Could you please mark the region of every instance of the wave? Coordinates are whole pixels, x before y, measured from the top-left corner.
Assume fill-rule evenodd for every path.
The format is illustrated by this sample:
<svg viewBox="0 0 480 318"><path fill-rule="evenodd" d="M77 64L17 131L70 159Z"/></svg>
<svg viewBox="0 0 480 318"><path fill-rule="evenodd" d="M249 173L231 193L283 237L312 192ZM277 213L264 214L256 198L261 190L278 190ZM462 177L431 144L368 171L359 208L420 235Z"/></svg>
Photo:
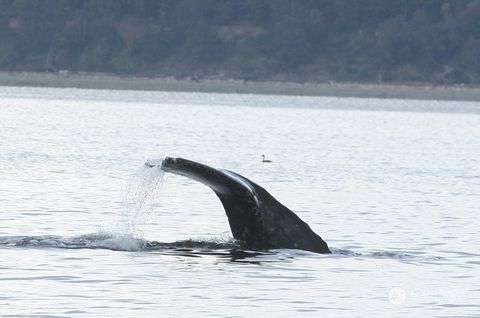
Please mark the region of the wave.
<svg viewBox="0 0 480 318"><path fill-rule="evenodd" d="M332 254L318 254L306 251L286 249L278 249L266 251L259 251L245 250L239 242L232 238L224 238L214 237L206 239L190 239L172 242L166 242L150 241L127 234L104 233L103 232L69 237L52 235L36 236L6 236L0 237L0 247L11 248L17 247L32 248L84 249L103 249L115 251L138 252L152 252L193 257L205 255L214 255L227 258L233 261L241 260L251 262L278 261L306 257L354 257L380 259L396 259L402 261L430 261L434 262L444 260L444 258L421 255L415 255L403 252L380 251L361 253L345 249L332 248ZM273 258L265 258L265 256L276 256Z"/></svg>
<svg viewBox="0 0 480 318"><path fill-rule="evenodd" d="M75 249L105 249L117 251L150 251L170 249L192 248L205 249L235 249L241 247L234 239L223 239L215 238L200 240L189 239L184 241L168 242L149 241L126 234L94 233L71 237L66 237L53 235L35 236L8 236L0 237L0 245L11 247L35 247L52 248Z"/></svg>
<svg viewBox="0 0 480 318"><path fill-rule="evenodd" d="M205 239L190 239L172 242L166 242L150 241L124 234L95 233L71 237L65 237L53 235L35 236L8 236L0 237L0 247L9 248L47 248L70 249L103 249L115 251L138 252L150 252L185 257L200 257L208 255L212 255L227 262L251 263L256 264L260 263L259 257L264 256L276 255L276 252L266 251L252 251L242 249L240 244L234 239L213 238ZM262 259L261 262L270 262L279 261L278 258Z"/></svg>

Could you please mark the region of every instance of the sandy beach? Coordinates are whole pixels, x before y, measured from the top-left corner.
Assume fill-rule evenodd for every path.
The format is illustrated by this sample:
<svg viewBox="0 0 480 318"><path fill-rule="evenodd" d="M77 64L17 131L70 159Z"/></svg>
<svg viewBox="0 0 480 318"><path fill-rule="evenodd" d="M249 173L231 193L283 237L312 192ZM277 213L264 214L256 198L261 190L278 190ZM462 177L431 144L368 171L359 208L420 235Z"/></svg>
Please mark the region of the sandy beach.
<svg viewBox="0 0 480 318"><path fill-rule="evenodd" d="M388 98L405 99L440 100L480 101L480 87L475 87L456 85L449 86L439 85L409 85L341 83L334 82L324 83L265 82L253 82L232 79L228 80L222 79L185 79L137 77L126 77L100 73L75 73L63 71L56 73L8 72L0 72L0 86L62 87L77 88L101 89L137 90L204 92L250 94L266 94L289 95L349 97L372 98Z"/></svg>

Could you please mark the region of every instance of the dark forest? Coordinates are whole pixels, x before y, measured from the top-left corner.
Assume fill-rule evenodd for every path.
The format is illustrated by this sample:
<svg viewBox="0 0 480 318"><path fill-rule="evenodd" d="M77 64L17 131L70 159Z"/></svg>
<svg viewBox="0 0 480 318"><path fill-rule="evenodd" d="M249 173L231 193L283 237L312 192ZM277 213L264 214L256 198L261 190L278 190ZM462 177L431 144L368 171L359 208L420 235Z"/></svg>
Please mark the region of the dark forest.
<svg viewBox="0 0 480 318"><path fill-rule="evenodd" d="M480 1L448 0L269 0L149 0L128 1L124 0L1 0L0 5L0 69L6 71L56 72L60 70L113 73L122 75L171 76L178 78L233 78L249 80L269 80L307 82L342 81L361 82L426 82L447 84L456 83L478 83L480 79Z"/></svg>

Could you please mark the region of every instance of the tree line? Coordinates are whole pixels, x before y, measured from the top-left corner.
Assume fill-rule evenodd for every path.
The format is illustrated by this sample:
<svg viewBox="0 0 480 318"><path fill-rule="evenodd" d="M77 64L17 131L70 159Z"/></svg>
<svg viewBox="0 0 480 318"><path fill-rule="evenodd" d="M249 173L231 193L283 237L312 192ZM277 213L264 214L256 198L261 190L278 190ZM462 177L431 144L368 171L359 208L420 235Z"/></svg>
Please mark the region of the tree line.
<svg viewBox="0 0 480 318"><path fill-rule="evenodd" d="M477 83L480 79L480 0L235 0L0 0L0 69L22 71L56 71L64 69L74 71L108 72L127 75L236 78L248 80L281 80L323 82L321 81L398 82Z"/></svg>

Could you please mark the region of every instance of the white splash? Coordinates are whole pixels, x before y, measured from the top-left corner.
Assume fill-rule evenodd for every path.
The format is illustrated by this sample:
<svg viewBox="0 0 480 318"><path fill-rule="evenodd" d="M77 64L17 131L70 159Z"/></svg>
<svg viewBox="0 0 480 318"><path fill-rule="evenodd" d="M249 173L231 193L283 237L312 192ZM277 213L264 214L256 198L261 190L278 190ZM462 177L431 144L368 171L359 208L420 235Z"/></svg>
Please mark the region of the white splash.
<svg viewBox="0 0 480 318"><path fill-rule="evenodd" d="M94 234L81 237L86 241L86 246L89 248L103 248L112 250L127 251L138 251L143 249L146 245L146 241L142 239L135 237L130 234L125 234L102 232Z"/></svg>
<svg viewBox="0 0 480 318"><path fill-rule="evenodd" d="M153 167L153 168L144 166L132 177L128 184L124 201L125 203L125 210L118 225L119 232L126 235L130 235L134 237L142 237L141 228L146 222L152 211L155 202L158 198L164 181L164 171L159 168L161 167Z"/></svg>

